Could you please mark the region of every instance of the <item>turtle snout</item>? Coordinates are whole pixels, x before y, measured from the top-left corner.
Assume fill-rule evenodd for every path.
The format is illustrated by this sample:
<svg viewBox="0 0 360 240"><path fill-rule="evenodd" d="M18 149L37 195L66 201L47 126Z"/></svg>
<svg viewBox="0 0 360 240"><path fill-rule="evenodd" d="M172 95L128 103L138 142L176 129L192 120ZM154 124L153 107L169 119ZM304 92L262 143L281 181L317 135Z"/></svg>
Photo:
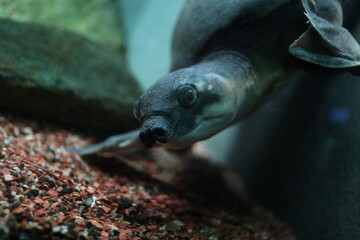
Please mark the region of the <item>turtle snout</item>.
<svg viewBox="0 0 360 240"><path fill-rule="evenodd" d="M146 147L152 147L156 141L163 143L165 143L169 141L170 139L170 134L167 134L166 130L160 127L156 127L154 128L146 129L141 131L139 135L140 139Z"/></svg>
<svg viewBox="0 0 360 240"><path fill-rule="evenodd" d="M148 118L143 124L139 135L140 139L146 147L152 147L156 141L160 142L161 143L166 143L172 138L173 134L172 128L170 122L165 118L161 116L153 116L155 117Z"/></svg>

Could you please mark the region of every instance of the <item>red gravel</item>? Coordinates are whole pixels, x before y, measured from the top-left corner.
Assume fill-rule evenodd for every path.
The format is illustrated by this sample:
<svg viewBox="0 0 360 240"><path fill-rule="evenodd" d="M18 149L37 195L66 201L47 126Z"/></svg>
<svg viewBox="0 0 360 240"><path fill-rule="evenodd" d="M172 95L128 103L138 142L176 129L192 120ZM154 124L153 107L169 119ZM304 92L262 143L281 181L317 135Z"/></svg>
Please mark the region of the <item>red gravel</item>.
<svg viewBox="0 0 360 240"><path fill-rule="evenodd" d="M91 156L84 160L75 153L70 153L66 149L73 146L80 147L91 143L91 139L84 138L64 130L38 125L33 122L15 120L10 117L0 116L0 239L133 239L137 240L156 239L186 239L190 240L201 239L268 240L273 239L290 240L294 239L289 230L269 213L241 198L236 198L220 184L221 169L188 153L174 155L163 150L156 150L123 156L118 153L107 153Z"/></svg>

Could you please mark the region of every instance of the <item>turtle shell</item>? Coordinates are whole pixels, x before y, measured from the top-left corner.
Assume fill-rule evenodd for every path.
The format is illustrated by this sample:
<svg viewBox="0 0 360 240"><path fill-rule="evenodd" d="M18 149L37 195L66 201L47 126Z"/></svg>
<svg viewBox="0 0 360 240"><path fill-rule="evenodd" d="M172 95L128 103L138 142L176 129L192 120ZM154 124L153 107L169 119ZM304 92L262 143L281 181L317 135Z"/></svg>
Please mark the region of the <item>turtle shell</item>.
<svg viewBox="0 0 360 240"><path fill-rule="evenodd" d="M205 45L210 38L214 34L219 30L228 27L232 22L235 19L240 22L250 21L264 17L280 6L286 3L295 0L208 0L187 0L181 13L174 31L172 46L172 64L171 71L181 68L190 66L196 62L195 56Z"/></svg>

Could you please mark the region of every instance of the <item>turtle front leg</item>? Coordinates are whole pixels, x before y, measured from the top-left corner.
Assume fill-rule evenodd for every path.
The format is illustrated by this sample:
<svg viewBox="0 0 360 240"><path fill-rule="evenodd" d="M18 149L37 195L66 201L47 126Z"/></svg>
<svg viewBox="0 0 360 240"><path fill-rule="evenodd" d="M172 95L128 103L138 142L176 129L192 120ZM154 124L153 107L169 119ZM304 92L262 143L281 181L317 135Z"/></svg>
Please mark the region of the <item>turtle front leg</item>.
<svg viewBox="0 0 360 240"><path fill-rule="evenodd" d="M112 136L99 143L92 145L86 147L81 149L72 148L68 149L68 151L75 152L79 154L80 155L87 155L95 153L105 149L112 148L116 147L120 149L129 149L136 148L142 146L142 145L139 139L139 134L140 130L138 129L123 134L117 135Z"/></svg>
<svg viewBox="0 0 360 240"><path fill-rule="evenodd" d="M305 9L305 13L311 25L309 29L289 47L289 52L296 57L302 60L322 66L330 68L349 68L350 72L357 75L356 73L359 72L360 66L360 45L348 30L342 27L343 17L341 5L339 1L327 0L320 0L316 1L312 0L301 0Z"/></svg>

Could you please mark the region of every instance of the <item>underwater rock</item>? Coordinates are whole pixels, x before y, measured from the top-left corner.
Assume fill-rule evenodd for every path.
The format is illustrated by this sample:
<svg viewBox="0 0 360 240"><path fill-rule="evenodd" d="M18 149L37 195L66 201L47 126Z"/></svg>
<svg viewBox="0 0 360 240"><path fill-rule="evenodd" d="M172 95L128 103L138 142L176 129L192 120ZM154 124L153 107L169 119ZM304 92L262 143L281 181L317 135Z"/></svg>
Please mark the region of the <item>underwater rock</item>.
<svg viewBox="0 0 360 240"><path fill-rule="evenodd" d="M50 1L46 0L24 0L20 1L8 0L0 0L0 18L5 18L21 22L30 22L37 23L48 26L54 26L77 33L97 43L101 44L112 51L122 55L124 48L124 39L120 5L118 0L54 0Z"/></svg>
<svg viewBox="0 0 360 240"><path fill-rule="evenodd" d="M132 116L133 105L140 92L138 85L127 71L125 63L120 55L115 53L102 45L93 42L77 34L54 27L48 27L34 23L24 23L5 19L1 19L0 24L0 93L2 97L0 101L0 108L29 114L49 120L55 120L105 135L130 129L134 123Z"/></svg>

